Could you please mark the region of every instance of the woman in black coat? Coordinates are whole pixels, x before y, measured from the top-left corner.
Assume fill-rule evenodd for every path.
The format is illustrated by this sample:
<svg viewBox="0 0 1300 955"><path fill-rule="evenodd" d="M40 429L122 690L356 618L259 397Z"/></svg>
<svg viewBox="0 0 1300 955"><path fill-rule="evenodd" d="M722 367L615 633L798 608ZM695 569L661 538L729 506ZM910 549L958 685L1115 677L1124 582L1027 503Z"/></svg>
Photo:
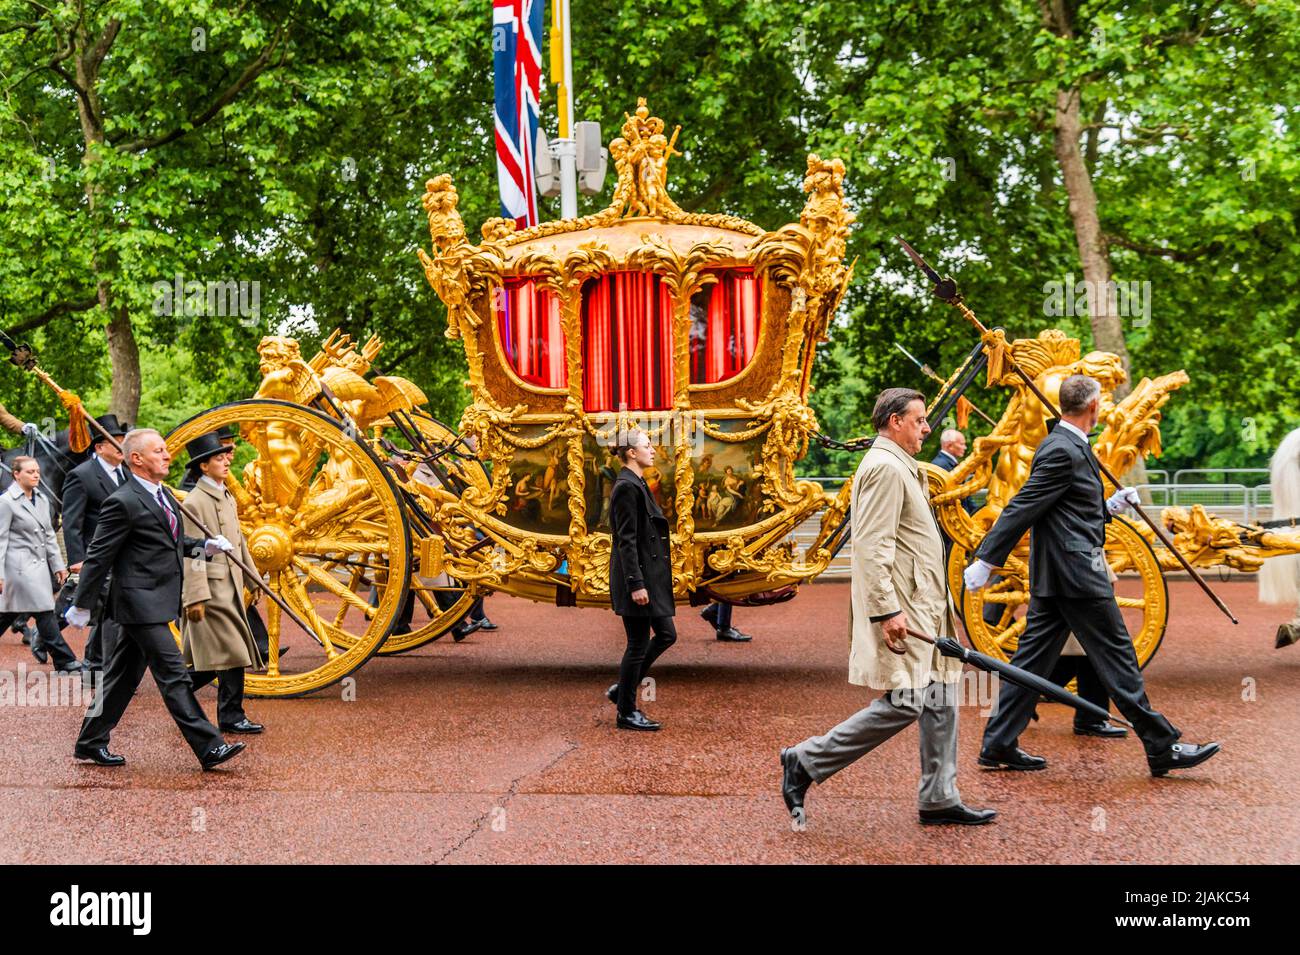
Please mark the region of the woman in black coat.
<svg viewBox="0 0 1300 955"><path fill-rule="evenodd" d="M610 593L613 610L622 618L628 643L619 670L619 682L607 690L607 697L618 706L617 727L626 729L659 730L660 724L646 717L636 706L637 690L653 662L675 642L673 583L669 550L669 524L642 477L644 470L653 464L655 454L647 434L633 429L615 452L623 465L610 493L610 519L613 542L610 559Z"/></svg>

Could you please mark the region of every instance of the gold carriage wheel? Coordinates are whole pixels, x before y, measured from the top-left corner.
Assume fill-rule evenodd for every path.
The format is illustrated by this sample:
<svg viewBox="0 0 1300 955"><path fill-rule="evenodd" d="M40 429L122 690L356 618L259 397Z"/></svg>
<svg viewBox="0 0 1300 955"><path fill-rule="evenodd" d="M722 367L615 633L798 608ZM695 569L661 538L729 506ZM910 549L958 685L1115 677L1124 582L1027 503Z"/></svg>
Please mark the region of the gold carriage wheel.
<svg viewBox="0 0 1300 955"><path fill-rule="evenodd" d="M1116 586L1116 598L1133 642L1139 666L1144 667L1154 656L1164 636L1168 618L1168 596L1167 585L1151 546L1129 521L1118 516L1106 525L1105 552L1110 569L1121 576ZM969 560L969 551L955 544L947 567L950 582L955 579L961 588L964 622L972 644L981 652L1007 661L1015 651L1024 630L1028 602L1027 563L1013 551L1005 567L997 573L998 581L979 591L966 591L959 575Z"/></svg>
<svg viewBox="0 0 1300 955"><path fill-rule="evenodd" d="M379 655L387 656L408 652L438 639L463 619L478 596L465 587L440 585L421 577L413 567L409 587L415 601L413 621L422 614L428 618L405 633L391 633L377 651ZM416 424L424 438L433 446L448 445L456 436L455 430L428 415L416 412L408 419ZM490 479L483 464L476 459L460 458L461 475L467 482L484 492L490 486ZM352 572L367 575L367 579L383 578L388 571L364 554L350 555ZM444 610L438 605L436 595L440 593L454 595L455 601ZM411 506L420 507L427 515L428 511L423 498L415 495ZM339 608L349 616L358 612L355 608Z"/></svg>
<svg viewBox="0 0 1300 955"><path fill-rule="evenodd" d="M234 426L240 436L227 486L235 495L243 533L264 580L298 615L309 622L321 640L313 639L264 594L254 607L265 619L271 653L265 670L247 674L245 688L248 696L289 697L309 693L337 682L358 669L382 645L404 601L412 564L410 538L406 516L390 477L367 449L345 433L336 419L310 408L276 400L252 399L210 409L181 424L166 437L169 452L182 461L186 442L224 426ZM366 573L354 578L351 555L365 554L365 564L385 569L372 606ZM339 623L336 615L340 606L358 610ZM281 649L293 650L282 660Z"/></svg>

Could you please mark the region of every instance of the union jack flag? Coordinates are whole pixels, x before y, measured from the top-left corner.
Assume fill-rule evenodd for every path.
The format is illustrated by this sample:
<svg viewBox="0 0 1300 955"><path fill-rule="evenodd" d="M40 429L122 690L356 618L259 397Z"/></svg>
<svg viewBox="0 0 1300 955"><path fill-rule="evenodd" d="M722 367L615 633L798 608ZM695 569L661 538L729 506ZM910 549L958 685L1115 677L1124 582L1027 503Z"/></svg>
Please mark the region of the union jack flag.
<svg viewBox="0 0 1300 955"><path fill-rule="evenodd" d="M520 229L536 224L538 220L535 186L533 151L538 129L538 104L541 76L541 41L543 26L543 0L493 0L494 113L496 149L502 216L514 219Z"/></svg>

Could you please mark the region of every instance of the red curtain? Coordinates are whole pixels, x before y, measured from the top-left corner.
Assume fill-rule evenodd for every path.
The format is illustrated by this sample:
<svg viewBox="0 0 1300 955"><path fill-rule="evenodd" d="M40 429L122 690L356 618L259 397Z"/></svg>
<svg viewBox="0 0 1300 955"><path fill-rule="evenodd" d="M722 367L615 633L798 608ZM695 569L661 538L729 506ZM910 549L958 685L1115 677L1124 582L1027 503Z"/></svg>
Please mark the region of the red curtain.
<svg viewBox="0 0 1300 955"><path fill-rule="evenodd" d="M752 359L761 323L761 282L751 271L729 270L721 273L718 282L703 289L692 300L694 324L691 345L691 381L698 384L722 382L739 374Z"/></svg>
<svg viewBox="0 0 1300 955"><path fill-rule="evenodd" d="M583 290L584 406L587 411L664 410L671 407L673 391L672 368L672 303L655 274L635 272L612 272L586 283Z"/></svg>
<svg viewBox="0 0 1300 955"><path fill-rule="evenodd" d="M509 279L506 284L498 317L500 338L510 365L523 380L544 387L567 388L567 369L565 361L565 339L560 319L559 301L551 292L531 279Z"/></svg>

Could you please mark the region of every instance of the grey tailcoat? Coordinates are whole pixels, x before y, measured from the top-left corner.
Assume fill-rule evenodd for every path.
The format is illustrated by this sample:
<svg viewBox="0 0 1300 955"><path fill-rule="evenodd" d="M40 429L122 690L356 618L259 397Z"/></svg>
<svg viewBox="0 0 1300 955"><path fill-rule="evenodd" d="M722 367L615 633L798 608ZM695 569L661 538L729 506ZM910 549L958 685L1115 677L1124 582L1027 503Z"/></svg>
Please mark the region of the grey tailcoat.
<svg viewBox="0 0 1300 955"><path fill-rule="evenodd" d="M53 527L48 501L38 488L32 502L15 481L0 497L0 580L4 581L0 599L0 612L24 612L35 613L54 610L55 596L52 575L65 569Z"/></svg>

